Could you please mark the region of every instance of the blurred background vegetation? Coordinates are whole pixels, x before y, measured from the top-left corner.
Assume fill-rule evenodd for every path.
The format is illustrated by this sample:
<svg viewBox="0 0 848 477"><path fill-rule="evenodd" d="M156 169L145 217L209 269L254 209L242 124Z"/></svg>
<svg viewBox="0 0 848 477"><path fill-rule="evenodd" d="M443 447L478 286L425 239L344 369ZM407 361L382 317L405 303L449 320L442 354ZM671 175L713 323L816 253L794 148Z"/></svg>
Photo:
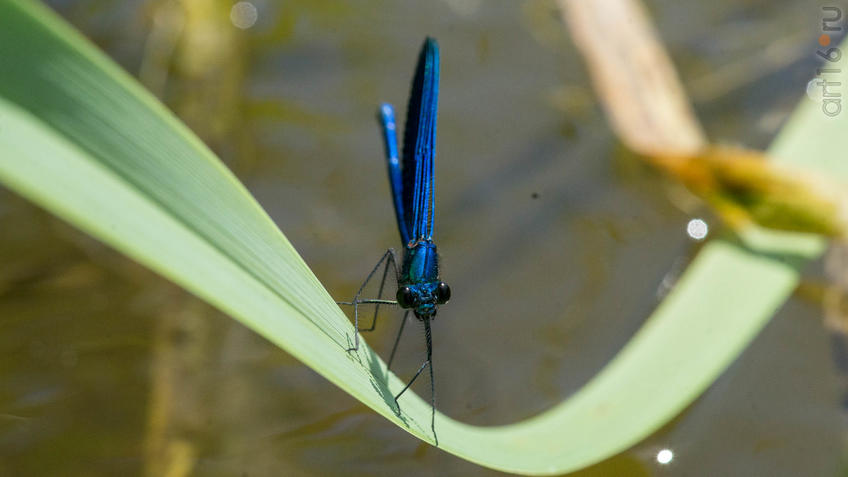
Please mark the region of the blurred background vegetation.
<svg viewBox="0 0 848 477"><path fill-rule="evenodd" d="M455 295L434 326L439 408L453 418L479 424L507 423L545 410L585 383L626 342L664 295L699 246L685 231L692 217L720 227L707 211L620 146L612 133L553 1L466 0L378 2L157 0L64 0L47 2L151 90L205 140L250 189L332 293L347 299L385 248L398 245L374 113L377 102L390 101L403 109L417 49L424 35L437 36L443 49L438 163L437 232L445 276ZM376 415L301 364L185 292L0 187L0 471L1 475L497 475L423 444ZM815 266L797 298L790 300L751 347L691 409L644 443L584 473L643 475L834 475L844 466L847 349L841 336L822 326L821 294L824 264ZM774 137L815 73L822 2L708 2L663 0L645 2L710 139L762 149ZM422 356L422 340L410 332L402 344L396 370L412 372ZM383 326L369 339L385 356L396 327ZM672 466L660 467L653 458L665 446L676 451Z"/></svg>

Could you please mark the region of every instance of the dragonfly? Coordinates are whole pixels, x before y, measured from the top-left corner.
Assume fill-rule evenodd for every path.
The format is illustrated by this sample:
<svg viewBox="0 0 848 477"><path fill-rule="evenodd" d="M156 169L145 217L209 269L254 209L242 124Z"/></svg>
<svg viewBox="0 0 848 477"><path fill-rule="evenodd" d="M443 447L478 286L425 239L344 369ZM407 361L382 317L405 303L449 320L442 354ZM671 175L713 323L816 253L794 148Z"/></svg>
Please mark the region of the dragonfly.
<svg viewBox="0 0 848 477"><path fill-rule="evenodd" d="M427 367L429 371L431 394L431 429L437 446L438 440L435 430L435 387L433 379L431 322L436 317L438 306L447 303L451 296L451 288L440 279L439 256L433 239L435 198L434 185L434 164L437 120L439 77L439 48L435 39L427 37L422 45L412 83L403 138L402 159L399 155L394 108L389 102L381 104L378 113L386 159L392 200L403 249L403 254L400 269L395 251L389 248L368 275L351 302L338 302L354 306L354 344L348 351L359 350L359 333L374 331L380 305L399 305L405 312L387 366L390 367L410 312L425 326L426 358L406 385L394 398L398 414L401 410L398 401ZM377 299L362 299L362 291L382 266L383 270ZM394 271L398 286L394 300L381 299L390 268ZM375 304L374 314L370 326L359 328L359 308L360 304Z"/></svg>

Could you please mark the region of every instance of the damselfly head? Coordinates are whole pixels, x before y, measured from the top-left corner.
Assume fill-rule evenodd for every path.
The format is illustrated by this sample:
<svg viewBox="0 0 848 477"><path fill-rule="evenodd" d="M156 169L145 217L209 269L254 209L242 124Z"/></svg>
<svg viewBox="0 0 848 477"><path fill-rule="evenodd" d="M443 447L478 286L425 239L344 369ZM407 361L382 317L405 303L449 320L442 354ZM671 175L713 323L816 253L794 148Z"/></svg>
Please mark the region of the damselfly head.
<svg viewBox="0 0 848 477"><path fill-rule="evenodd" d="M397 301L400 306L405 309L412 309L418 319L433 318L436 314L438 305L447 303L451 295L450 287L446 283L441 282L419 283L401 286L398 290L396 296Z"/></svg>

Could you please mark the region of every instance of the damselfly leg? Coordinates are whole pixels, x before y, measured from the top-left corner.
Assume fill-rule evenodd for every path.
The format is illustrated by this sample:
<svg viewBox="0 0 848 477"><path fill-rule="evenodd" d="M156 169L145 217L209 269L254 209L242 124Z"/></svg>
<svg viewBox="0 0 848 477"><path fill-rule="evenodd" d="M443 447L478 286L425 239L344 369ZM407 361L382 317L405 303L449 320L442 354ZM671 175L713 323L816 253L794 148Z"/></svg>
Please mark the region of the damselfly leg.
<svg viewBox="0 0 848 477"><path fill-rule="evenodd" d="M434 374L432 363L432 343L430 323L430 319L426 317L423 321L425 329L426 349L427 357L410 381L406 385L394 398L399 413L400 411L398 400L405 391L412 386L415 381L422 372L426 366L429 368L431 393L431 427L436 445L438 445L438 438L435 431L435 397ZM397 339L400 339L400 332ZM404 322L407 320L405 315Z"/></svg>
<svg viewBox="0 0 848 477"><path fill-rule="evenodd" d="M405 327L410 311L411 310L406 310L403 316L399 330L394 342L391 353L389 359L387 363L387 369L390 369L396 353L400 339Z"/></svg>
<svg viewBox="0 0 848 477"><path fill-rule="evenodd" d="M390 248L380 259L363 282L352 301L348 302L336 302L341 305L352 305L354 309L354 325L355 333L354 346L347 349L348 352L359 350L359 332L370 332L375 329L380 305L397 305L396 301L382 299L383 293L390 268L394 270L396 278L399 273L394 251ZM435 417L435 397L434 374L432 364L432 341L429 317L422 320L424 324L427 353L426 359L405 386L394 398L398 413L401 411L398 400L406 390L410 388L426 367L429 367L431 394L431 426L436 444L438 446L438 439L435 433L434 421ZM376 299L365 299L361 298L364 289L382 266L383 271ZM358 307L362 304L375 304L375 309L370 327L359 328L359 312ZM387 369L390 369L411 310L407 309L404 314L387 363Z"/></svg>
<svg viewBox="0 0 848 477"><path fill-rule="evenodd" d="M337 304L344 305L352 305L354 308L354 325L355 333L354 346L347 349L348 352L353 351L357 351L359 347L359 332L370 332L375 329L380 305L395 305L398 303L393 300L383 300L382 296L390 266L394 270L396 279L399 273L395 253L393 249L388 249L365 279L351 302L337 302ZM384 267L378 293L376 299L362 299L361 296L364 289L371 280L382 264ZM359 304L375 304L375 309L371 325L366 328L359 328Z"/></svg>

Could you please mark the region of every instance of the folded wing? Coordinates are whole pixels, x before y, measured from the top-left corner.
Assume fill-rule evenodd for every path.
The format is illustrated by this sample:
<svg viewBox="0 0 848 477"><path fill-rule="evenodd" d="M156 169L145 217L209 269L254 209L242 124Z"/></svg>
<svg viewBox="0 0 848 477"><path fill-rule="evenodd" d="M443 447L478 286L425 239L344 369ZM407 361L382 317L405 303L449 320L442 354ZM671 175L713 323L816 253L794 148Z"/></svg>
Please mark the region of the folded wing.
<svg viewBox="0 0 848 477"><path fill-rule="evenodd" d="M438 45L435 39L427 38L422 47L411 88L403 141L402 198L406 228L411 242L430 240L433 234L434 200L434 164L437 118L439 71L439 54Z"/></svg>

